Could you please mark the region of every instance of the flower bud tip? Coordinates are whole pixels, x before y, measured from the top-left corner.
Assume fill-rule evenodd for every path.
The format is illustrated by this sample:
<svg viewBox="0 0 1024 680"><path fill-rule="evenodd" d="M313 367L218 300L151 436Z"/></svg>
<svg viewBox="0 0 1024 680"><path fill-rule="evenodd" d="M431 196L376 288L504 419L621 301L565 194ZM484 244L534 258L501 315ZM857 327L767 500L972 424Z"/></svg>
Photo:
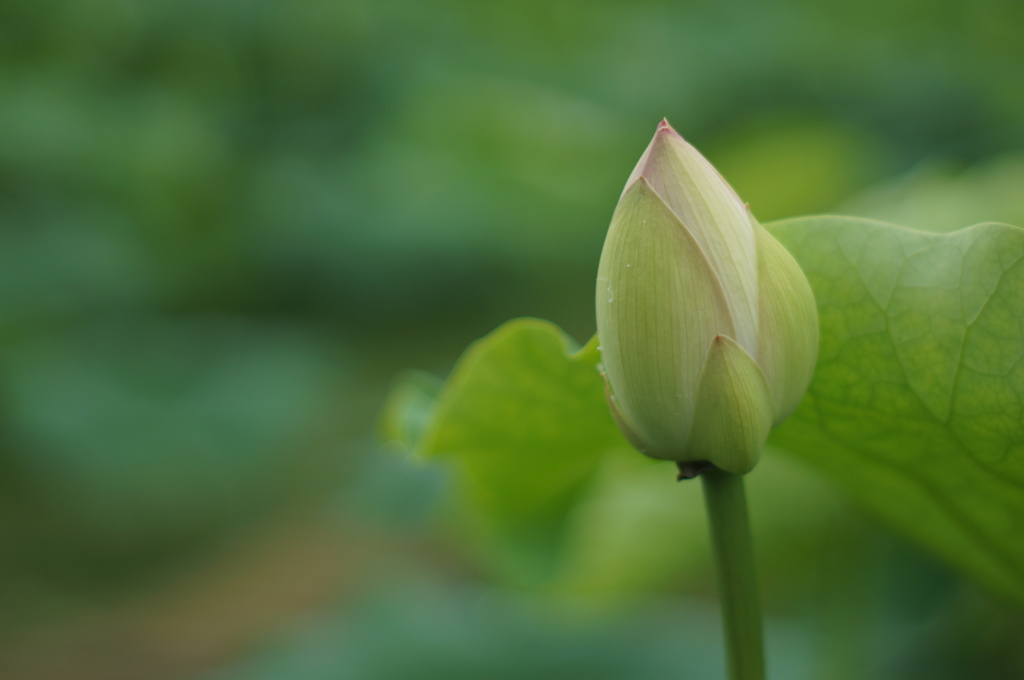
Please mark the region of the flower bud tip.
<svg viewBox="0 0 1024 680"><path fill-rule="evenodd" d="M665 117L663 118L657 126L656 133L664 132L673 134L679 136L678 132L674 130Z"/></svg>

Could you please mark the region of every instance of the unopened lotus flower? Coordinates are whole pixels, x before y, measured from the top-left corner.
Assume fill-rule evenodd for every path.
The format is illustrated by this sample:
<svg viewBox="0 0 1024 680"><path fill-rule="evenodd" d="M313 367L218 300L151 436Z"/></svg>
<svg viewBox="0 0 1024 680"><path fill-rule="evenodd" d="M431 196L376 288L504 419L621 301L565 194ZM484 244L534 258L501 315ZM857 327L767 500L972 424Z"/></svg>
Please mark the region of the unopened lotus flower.
<svg viewBox="0 0 1024 680"><path fill-rule="evenodd" d="M730 473L743 474L754 468L769 432L795 409L808 386L817 358L818 322L813 296L804 274L789 253L754 218L746 205L704 157L663 121L628 180L612 218L600 261L597 285L597 326L611 409L621 430L634 446L651 457L678 461L684 477L708 464Z"/></svg>

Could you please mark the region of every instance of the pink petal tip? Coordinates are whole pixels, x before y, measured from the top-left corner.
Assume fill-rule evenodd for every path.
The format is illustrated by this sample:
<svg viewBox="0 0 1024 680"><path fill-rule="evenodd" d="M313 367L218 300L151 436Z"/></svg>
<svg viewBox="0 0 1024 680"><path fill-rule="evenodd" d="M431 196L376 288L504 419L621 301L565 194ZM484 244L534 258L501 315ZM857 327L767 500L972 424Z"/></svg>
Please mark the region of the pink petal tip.
<svg viewBox="0 0 1024 680"><path fill-rule="evenodd" d="M669 123L666 118L663 118L657 127L656 133L665 131L679 136Z"/></svg>

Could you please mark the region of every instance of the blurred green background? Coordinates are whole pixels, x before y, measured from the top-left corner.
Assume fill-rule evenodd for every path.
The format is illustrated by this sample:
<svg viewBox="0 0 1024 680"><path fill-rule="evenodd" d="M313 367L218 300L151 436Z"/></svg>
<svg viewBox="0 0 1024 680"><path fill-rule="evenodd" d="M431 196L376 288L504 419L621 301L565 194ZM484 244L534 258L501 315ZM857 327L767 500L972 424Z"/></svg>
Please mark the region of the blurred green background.
<svg viewBox="0 0 1024 680"><path fill-rule="evenodd" d="M663 115L719 168L762 220L836 210L940 231L988 220L1024 224L1024 5L1010 0L727 3L415 0L70 0L44 3L13 0L0 4L0 677L6 679L395 680L407 678L713 678L722 676L714 587L696 487L670 485L672 471L624 457L603 507L582 508L559 580L528 586L507 577L496 554L460 521L449 470L421 464L378 442L374 421L395 375L410 366L445 375L464 346L513 315L548 317L583 342L593 331L593 279L604 233L622 184ZM795 462L769 455L752 488L773 677L794 680L1024 678L1024 618L1020 610L971 585L872 520ZM615 551L623 534L645 537L647 550Z"/></svg>

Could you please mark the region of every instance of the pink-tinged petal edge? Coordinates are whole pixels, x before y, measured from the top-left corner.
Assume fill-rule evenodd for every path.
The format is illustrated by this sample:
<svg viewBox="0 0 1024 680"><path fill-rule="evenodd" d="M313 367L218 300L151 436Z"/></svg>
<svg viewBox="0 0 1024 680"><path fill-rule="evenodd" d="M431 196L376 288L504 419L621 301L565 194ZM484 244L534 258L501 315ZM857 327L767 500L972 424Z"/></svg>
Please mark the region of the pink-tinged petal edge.
<svg viewBox="0 0 1024 680"><path fill-rule="evenodd" d="M677 136L680 136L678 132L673 128L667 120L667 118L663 118L656 128L656 133L664 132L673 134Z"/></svg>

